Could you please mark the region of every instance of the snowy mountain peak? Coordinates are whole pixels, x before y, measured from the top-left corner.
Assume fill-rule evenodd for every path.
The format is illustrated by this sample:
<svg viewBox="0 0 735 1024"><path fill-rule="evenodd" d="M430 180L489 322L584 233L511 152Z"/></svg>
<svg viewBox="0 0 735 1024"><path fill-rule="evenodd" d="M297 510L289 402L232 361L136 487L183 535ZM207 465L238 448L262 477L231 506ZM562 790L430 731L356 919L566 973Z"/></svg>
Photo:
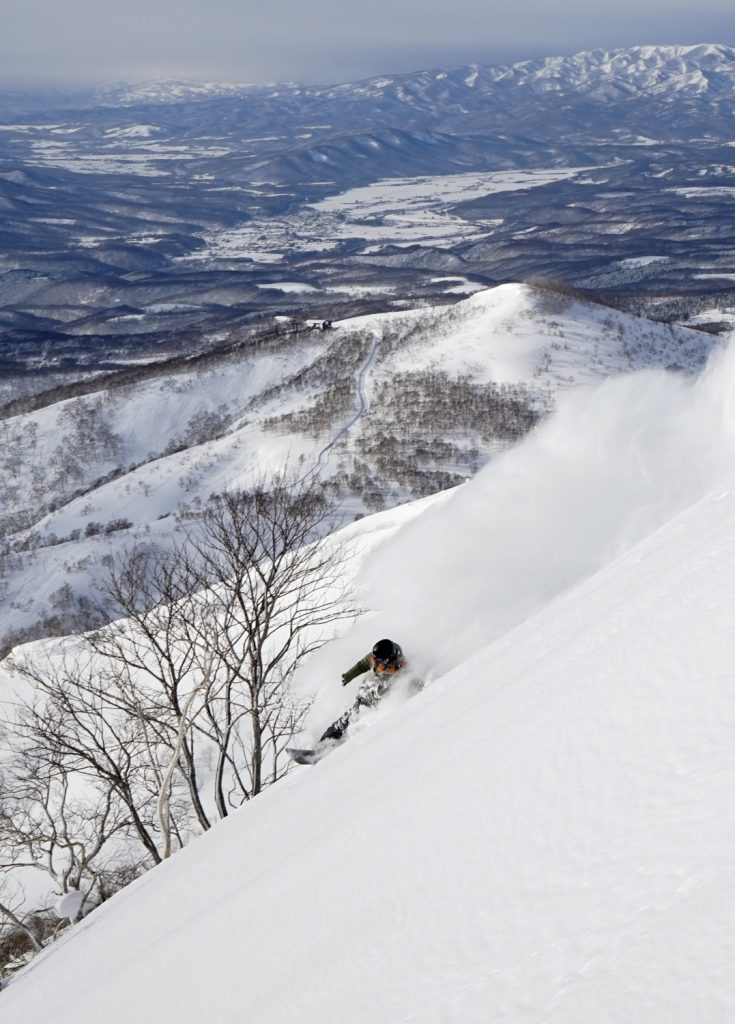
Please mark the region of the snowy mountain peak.
<svg viewBox="0 0 735 1024"><path fill-rule="evenodd" d="M614 99L618 89L624 95L631 95L649 90L659 91L671 89L675 92L680 90L683 82L692 79L709 84L712 80L705 77L704 72L726 75L731 91L735 73L735 51L727 47L703 45L699 46L645 46L610 51L600 50L580 53L570 58L552 58L538 62L526 62L511 66L502 75L521 88L530 87L534 81L545 82L548 88L557 91L576 90ZM496 77L491 69L490 78Z"/></svg>

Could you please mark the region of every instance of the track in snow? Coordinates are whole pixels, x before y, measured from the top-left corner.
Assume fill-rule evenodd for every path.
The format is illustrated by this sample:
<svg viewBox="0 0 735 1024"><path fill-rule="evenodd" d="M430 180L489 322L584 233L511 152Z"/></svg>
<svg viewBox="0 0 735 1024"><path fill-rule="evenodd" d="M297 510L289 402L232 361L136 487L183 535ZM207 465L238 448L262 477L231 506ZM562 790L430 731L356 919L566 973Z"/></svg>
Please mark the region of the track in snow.
<svg viewBox="0 0 735 1024"><path fill-rule="evenodd" d="M380 341L380 337L376 334L367 357L360 369L357 378L357 385L359 405L353 417L345 424L339 430L323 449L319 453L316 461L315 472L320 472L324 467L327 455L367 411L369 403L365 387L366 378L371 369L376 357Z"/></svg>

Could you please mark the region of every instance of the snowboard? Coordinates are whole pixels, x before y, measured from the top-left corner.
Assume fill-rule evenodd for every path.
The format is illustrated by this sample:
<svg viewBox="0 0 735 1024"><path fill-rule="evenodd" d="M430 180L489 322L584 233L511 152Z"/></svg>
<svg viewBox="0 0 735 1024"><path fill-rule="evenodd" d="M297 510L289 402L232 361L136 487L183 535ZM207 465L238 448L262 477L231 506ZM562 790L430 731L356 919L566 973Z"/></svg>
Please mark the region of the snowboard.
<svg viewBox="0 0 735 1024"><path fill-rule="evenodd" d="M286 752L295 763L302 764L312 765L317 763L335 748L345 741L328 740L319 743L313 749L287 748Z"/></svg>

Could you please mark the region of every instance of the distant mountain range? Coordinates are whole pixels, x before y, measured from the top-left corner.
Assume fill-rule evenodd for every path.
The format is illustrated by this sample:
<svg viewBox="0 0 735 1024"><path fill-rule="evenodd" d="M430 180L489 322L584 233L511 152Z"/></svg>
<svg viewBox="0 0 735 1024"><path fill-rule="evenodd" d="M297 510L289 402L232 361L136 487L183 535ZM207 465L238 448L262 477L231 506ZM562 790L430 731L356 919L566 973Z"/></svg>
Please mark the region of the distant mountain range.
<svg viewBox="0 0 735 1024"><path fill-rule="evenodd" d="M621 49L585 51L570 57L537 58L501 66L468 65L376 77L352 83L329 86L311 86L290 82L268 84L163 80L137 84L117 83L91 89L6 93L3 98L3 110L11 106L17 111L42 99L45 106L58 109L108 104L136 106L198 102L234 98L283 106L307 108L311 103L365 103L375 113L393 103L435 118L471 113L471 108L508 93L534 95L584 93L590 98L611 104L638 96L670 98L674 94L721 99L731 98L735 74L735 49L721 44L642 46ZM447 104L441 111L437 104Z"/></svg>
<svg viewBox="0 0 735 1024"><path fill-rule="evenodd" d="M732 115L735 86L735 50L719 45L643 47L534 60L501 67L468 66L388 76L335 86L198 84L169 82L50 94L5 94L0 100L0 364L5 371L0 400L75 375L178 352L206 350L225 334L275 312L330 317L441 301L445 293L544 276L611 294L651 313L664 298L685 296L697 314L710 307L714 322L730 307L735 276L735 156ZM685 318L688 310L680 306L664 315Z"/></svg>

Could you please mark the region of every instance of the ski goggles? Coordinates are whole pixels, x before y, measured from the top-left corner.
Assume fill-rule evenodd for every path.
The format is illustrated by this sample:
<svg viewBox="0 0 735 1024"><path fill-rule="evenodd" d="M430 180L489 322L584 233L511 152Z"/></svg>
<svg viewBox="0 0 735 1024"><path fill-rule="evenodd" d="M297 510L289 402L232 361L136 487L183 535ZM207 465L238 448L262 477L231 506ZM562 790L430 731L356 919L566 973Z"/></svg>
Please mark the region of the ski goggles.
<svg viewBox="0 0 735 1024"><path fill-rule="evenodd" d="M397 672L400 666L391 661L374 658L373 668L376 673L381 674L387 673L390 674Z"/></svg>

